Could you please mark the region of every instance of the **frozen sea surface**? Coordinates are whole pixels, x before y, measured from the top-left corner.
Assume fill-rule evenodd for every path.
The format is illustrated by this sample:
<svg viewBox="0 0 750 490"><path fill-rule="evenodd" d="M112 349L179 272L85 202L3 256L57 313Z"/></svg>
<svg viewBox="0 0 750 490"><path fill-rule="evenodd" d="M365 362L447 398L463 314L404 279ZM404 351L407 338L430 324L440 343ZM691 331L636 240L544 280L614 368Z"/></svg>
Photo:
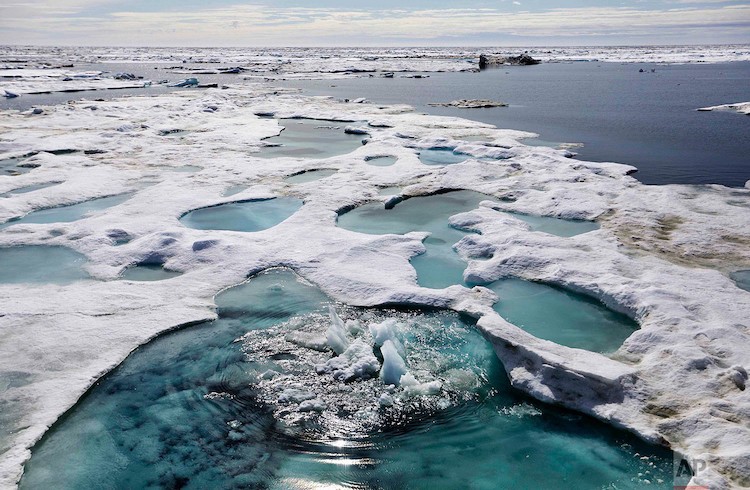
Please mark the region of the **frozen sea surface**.
<svg viewBox="0 0 750 490"><path fill-rule="evenodd" d="M140 63L149 62L169 64L177 69L195 68L201 71L209 70L215 65L237 64L254 68L259 71L274 71L280 67L287 73L323 72L329 70L346 71L346 67L377 66L392 71L399 66L410 65L428 66L453 61L456 67L467 61L476 62L481 53L517 54L522 51L544 61L574 61L581 60L619 62L708 63L739 61L750 61L750 44L730 45L694 45L608 46L491 48L441 47L337 48L269 48L260 49L223 47L219 48L168 47L66 47L4 46L0 62L58 63L62 60L77 63ZM302 66L285 67L292 61Z"/></svg>
<svg viewBox="0 0 750 490"><path fill-rule="evenodd" d="M158 96L48 106L39 114L2 111L4 159L37 152L34 171L0 178L1 192L54 181L61 185L0 199L3 220L61 204L133 192L127 204L112 206L76 221L9 227L0 231L0 245L58 245L77 250L87 257L86 271L99 281L77 281L64 287L49 284L2 284L0 372L11 381L1 393L0 481L12 486L20 476L32 445L103 374L124 360L132 350L170 329L216 319L213 297L268 267L290 267L338 302L331 317L315 303L291 308L289 314L273 298L283 296L283 288L271 287L257 298L272 323L241 321L254 308L241 300L252 295L254 280L219 297L218 320L189 331L208 331L205 339L189 336L187 361L176 377L171 373L177 355L155 355L156 363L146 359L122 391L125 406L134 394L128 385L147 393L138 413L112 431L118 437L152 407L164 439L135 436L123 445L162 443L179 454L157 468L162 446L145 447L146 461L153 463L156 485L165 474L164 486L181 486L189 476L182 469L223 470L202 452L194 435L215 430L223 459L235 449L262 466L269 461L280 482L313 474L283 451L264 451L236 441L265 440L265 434L280 434L293 444L309 434L322 434L327 446L344 446L358 432L380 442L377 428L390 427L381 407L396 407L417 429L408 433L416 437L429 428L454 423L467 426L453 410L488 404L482 390L508 378L514 387L542 401L564 406L625 428L651 441L667 441L676 450L707 457L712 465L698 480L727 486L749 474L745 427L733 421L744 416L750 297L730 279L730 273L750 266L747 189L720 186L645 186L628 176L633 167L576 160L567 151L522 143L534 135L476 122L414 113L409 108L302 95L256 83ZM608 345L573 350L557 328L544 326L537 336L502 319L493 306L502 304L494 291L473 284L491 284L511 277L581 292L640 324L611 356L616 337ZM320 120L355 121L366 143L326 159L257 156L268 139L279 133L278 120L319 117ZM428 217L399 231L353 232L335 221L374 203L385 218L427 198L402 196L451 196L458 189L479 191L454 208L428 205ZM237 400L259 410L243 410L252 416L272 413L273 427L259 434L252 423L233 417L195 428L167 403L184 395L193 407L213 398ZM218 228L244 222L222 203L268 204L272 197L295 195L296 205L274 215L255 233L239 233ZM423 287L424 270L409 263L434 245L443 248L462 274L446 282L449 287ZM161 264L183 274L163 281L115 280L132 264ZM468 158L452 165L424 165L416 153L429 148L456 148ZM212 338L231 346L242 365L221 372L224 358L209 356ZM438 470L447 466L422 460L399 473L402 482L431 468L423 481L447 476ZM330 168L336 175L297 185L284 182L285 177ZM179 222L191 210L212 210L207 226L194 228ZM546 232L531 216L565 219L570 231ZM487 481L496 483L496 440L482 437L491 461ZM171 384L196 368L203 391ZM212 328L225 320L237 319L237 331L220 340ZM163 373L168 387L149 390L143 372ZM367 158L389 155L398 159L390 166L367 165ZM406 461L424 454L397 450L393 461ZM366 464L388 448L349 458ZM618 474L628 473L628 482L647 474L632 466ZM387 309L387 305L434 308L417 312ZM486 367L496 354L503 364L504 373ZM401 189L396 199L378 195L383 189ZM378 386L378 366L383 377L401 386ZM426 437L438 461L443 446ZM62 417L59 427L75 417L83 404ZM126 462L115 449L104 462ZM174 172L185 165L200 166L201 172ZM430 242L441 230L458 236ZM590 477L592 481L615 481L619 477ZM104 416L104 423L120 423L119 417ZM470 445L459 443L461 459ZM327 444L333 434L344 443ZM241 485L255 476L242 474ZM544 415L528 422L541 425Z"/></svg>

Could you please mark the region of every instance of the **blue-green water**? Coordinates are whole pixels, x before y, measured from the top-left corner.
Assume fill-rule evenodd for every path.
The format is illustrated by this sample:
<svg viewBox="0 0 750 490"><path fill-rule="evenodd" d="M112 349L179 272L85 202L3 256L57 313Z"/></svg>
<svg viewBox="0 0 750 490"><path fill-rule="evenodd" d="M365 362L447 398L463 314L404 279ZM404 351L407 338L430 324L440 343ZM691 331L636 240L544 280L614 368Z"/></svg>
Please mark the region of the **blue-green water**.
<svg viewBox="0 0 750 490"><path fill-rule="evenodd" d="M392 156L376 156L374 157L366 158L365 161L368 164L374 166L382 166L380 167L391 166L397 162L397 158Z"/></svg>
<svg viewBox="0 0 750 490"><path fill-rule="evenodd" d="M398 186L391 186L387 187L384 187L379 189L378 193L382 196L388 196L397 195L401 193L402 188Z"/></svg>
<svg viewBox="0 0 750 490"><path fill-rule="evenodd" d="M85 217L85 215L121 204L129 199L133 195L129 194L123 194L104 198L95 199L71 205L55 207L32 212L20 218L10 220L6 223L0 224L0 229L17 224L69 222L75 221Z"/></svg>
<svg viewBox="0 0 750 490"><path fill-rule="evenodd" d="M476 209L481 201L488 200L489 196L470 191L458 191L444 194L407 199L389 210L380 203L372 203L340 215L338 225L350 230L373 234L404 233L415 231L427 231L432 234L424 240L426 252L411 259L411 264L417 272L419 286L433 288L444 288L455 284L468 285L463 278L466 264L452 248L468 232L450 227L449 216ZM637 327L634 322L585 297L541 284L517 280L499 281L489 286L501 297L495 308L504 318L539 337L565 345L601 352L614 352ZM534 230L565 237L570 237L597 229L598 225L593 222L568 220L519 214L512 215L524 221Z"/></svg>
<svg viewBox="0 0 750 490"><path fill-rule="evenodd" d="M304 172L288 177L284 179L287 183L298 184L310 182L318 180L334 175L336 172L336 170L328 169L323 169L319 170L313 170Z"/></svg>
<svg viewBox="0 0 750 490"><path fill-rule="evenodd" d="M89 278L88 274L81 268L87 261L86 257L68 248L55 246L20 246L16 247L0 247L0 283L41 283L66 284Z"/></svg>
<svg viewBox="0 0 750 490"><path fill-rule="evenodd" d="M282 222L296 212L304 204L301 200L289 197L282 197L270 199L235 202L203 208L192 211L182 216L180 220L184 225L194 229L209 230L226 230L248 232L261 231L272 227Z"/></svg>
<svg viewBox="0 0 750 490"><path fill-rule="evenodd" d="M734 280L738 287L745 290L750 291L750 270L744 270L742 271L737 271L731 274L731 278Z"/></svg>
<svg viewBox="0 0 750 490"><path fill-rule="evenodd" d="M272 271L218 296L219 319L165 335L140 348L98 384L56 424L34 449L19 488L97 489L102 488L292 488L458 488L643 488L647 478L655 488L671 487L671 452L647 444L588 418L529 400L511 389L491 348L471 326L452 313L339 308L350 326L396 317L402 324L410 368L422 376L432 375L444 382L439 395L413 398L398 406L370 406L366 394L384 390L378 379L338 383L318 374L309 363L332 356L287 341L294 334L324 333L328 323L324 307L330 302L317 289L301 283L288 271ZM277 400L274 390L299 381L298 387L324 392L329 405L326 411L301 414Z"/></svg>
<svg viewBox="0 0 750 490"><path fill-rule="evenodd" d="M285 119L278 122L283 125L284 129L279 136L267 138L264 142L272 146L263 147L256 156L267 158L289 157L322 159L349 153L362 145L363 135L353 135L344 133L344 128L348 123L333 121L302 119Z"/></svg>
<svg viewBox="0 0 750 490"><path fill-rule="evenodd" d="M0 159L0 175L17 175L21 174L26 173L33 169L30 167L26 167L18 166L18 164L22 162L25 158L16 158Z"/></svg>
<svg viewBox="0 0 750 490"><path fill-rule="evenodd" d="M457 191L443 194L413 198L403 201L391 209L386 209L382 203L370 203L338 216L338 226L349 230L371 234L386 234L391 233L402 234L414 231L424 231L432 234L423 241L427 252L412 258L411 263L418 275L418 282L422 287L441 288L456 284L464 284L463 274L467 264L453 251L453 245L462 239L468 232L451 227L449 223L449 216L477 209L481 201L492 200L490 196L471 191ZM518 214L511 215L528 223L532 230L568 237L587 232L598 228L597 223Z"/></svg>
<svg viewBox="0 0 750 490"><path fill-rule="evenodd" d="M181 273L164 269L162 264L138 264L125 269L120 276L121 279L136 281L157 281L169 279L181 275Z"/></svg>
<svg viewBox="0 0 750 490"><path fill-rule="evenodd" d="M14 195L28 193L46 188L60 184L57 182L49 183L37 184L23 187L12 190L0 195L0 197L10 197Z"/></svg>
<svg viewBox="0 0 750 490"><path fill-rule="evenodd" d="M246 185L234 185L225 189L223 193L222 192L222 196L226 197L234 195L239 193L247 189L249 187Z"/></svg>
<svg viewBox="0 0 750 490"><path fill-rule="evenodd" d="M542 232L561 237L572 237L599 229L599 225L595 222L582 220L571 220L515 213L511 213L513 217L519 219L529 225L531 230Z"/></svg>
<svg viewBox="0 0 750 490"><path fill-rule="evenodd" d="M447 165L460 163L468 159L469 155L460 153L456 153L452 150L448 149L427 149L419 151L419 158L421 162L427 165Z"/></svg>
<svg viewBox="0 0 750 490"><path fill-rule="evenodd" d="M604 353L611 353L618 349L627 337L631 335L638 327L636 323L625 316L608 309L600 303L585 296L546 285L517 279L504 279L486 286L498 294L500 299L493 307L504 319L538 337L564 345Z"/></svg>

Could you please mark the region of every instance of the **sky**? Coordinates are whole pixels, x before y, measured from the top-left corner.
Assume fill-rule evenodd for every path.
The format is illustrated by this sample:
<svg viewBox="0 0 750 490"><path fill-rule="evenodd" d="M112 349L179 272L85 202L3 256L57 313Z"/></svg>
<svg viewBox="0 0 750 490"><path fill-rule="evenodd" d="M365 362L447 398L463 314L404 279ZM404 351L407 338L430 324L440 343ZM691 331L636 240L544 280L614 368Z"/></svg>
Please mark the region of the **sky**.
<svg viewBox="0 0 750 490"><path fill-rule="evenodd" d="M583 0L412 0L255 0L251 2L236 0L0 0L0 44L115 46L412 46L490 46L701 44L750 43L750 0L623 0L605 1Z"/></svg>

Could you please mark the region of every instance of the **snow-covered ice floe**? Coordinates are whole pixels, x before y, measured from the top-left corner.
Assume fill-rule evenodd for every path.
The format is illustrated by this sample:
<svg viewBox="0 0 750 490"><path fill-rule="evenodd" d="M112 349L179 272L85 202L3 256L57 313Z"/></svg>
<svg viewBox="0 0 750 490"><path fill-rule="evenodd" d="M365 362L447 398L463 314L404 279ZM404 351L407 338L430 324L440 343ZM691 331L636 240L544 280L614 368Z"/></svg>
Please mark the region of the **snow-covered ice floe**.
<svg viewBox="0 0 750 490"><path fill-rule="evenodd" d="M0 69L0 94L4 93L9 98L25 94L41 94L57 92L76 92L109 89L141 88L151 83L150 81L141 79L128 79L97 71L83 72L75 72L71 70L18 67L13 69Z"/></svg>
<svg viewBox="0 0 750 490"><path fill-rule="evenodd" d="M731 111L746 115L750 115L750 102L741 102L743 103L738 103L721 105L717 106L705 107L697 109L699 111Z"/></svg>
<svg viewBox="0 0 750 490"><path fill-rule="evenodd" d="M63 70L60 60L67 64L120 63L175 63L172 72L187 74L213 74L224 73L267 76L271 78L325 78L349 75L368 76L372 74L393 77L394 73L410 72L474 71L479 69L479 55L486 54L513 56L524 53L545 62L594 61L628 63L720 63L738 61L750 61L750 44L737 45L667 46L562 47L494 48L440 47L388 48L209 48L67 47L3 46L0 52L0 68L12 68L20 66L30 69L39 67Z"/></svg>
<svg viewBox="0 0 750 490"><path fill-rule="evenodd" d="M67 222L8 224L0 233L0 246L64 246L86 256L86 278L71 284L0 284L0 410L1 436L0 486L14 486L31 449L45 432L96 380L122 361L134 348L171 329L216 317L213 296L256 273L277 266L289 267L338 302L354 306L398 304L449 309L475 317L503 363L513 385L539 399L578 410L694 457L705 459L710 466L693 483L722 486L746 484L750 478L750 403L746 389L750 359L750 294L736 285L729 275L750 268L750 189L686 185L644 186L628 175L635 170L628 165L577 161L566 151L520 143L533 135L463 119L416 114L407 106L346 103L325 97L307 97L259 85L44 107L44 118L13 111L0 111L0 160L21 159L32 171L0 178L0 223L44 209L129 193L127 200ZM565 347L533 336L501 318L492 307L497 295L483 287L421 288L409 260L424 251L425 233L367 235L336 227L338 213L360 205L463 189L484 193L495 201L450 218L453 226L481 232L463 237L455 249L469 263L464 277L469 283L487 284L507 276L539 281L591 296L638 321L640 328L611 356ZM348 153L321 159L291 157L261 158L266 139L279 134L288 117L342 122L368 128L362 145ZM305 204L274 227L253 232L188 228L179 221L186 213L227 203L263 200L277 197L297 198ZM374 376L378 367L363 356L361 347L343 337L335 315L325 340L342 358L320 369L346 376L365 372ZM429 394L436 386L423 386L400 366L398 348L382 323L370 333L387 351L380 375L404 387ZM511 213L597 221L601 228L581 235L561 237L535 231ZM124 270L137 264L158 264L180 274L159 282L118 279ZM418 151L437 148L457 150L467 159L450 165L423 165ZM286 177L322 168L337 172L312 183L289 183ZM385 155L396 158L391 166L375 166L366 162ZM310 400L305 409L325 410L324 400ZM383 188L402 189L397 196L379 194ZM480 135L486 142L462 140ZM35 185L33 192L12 192Z"/></svg>

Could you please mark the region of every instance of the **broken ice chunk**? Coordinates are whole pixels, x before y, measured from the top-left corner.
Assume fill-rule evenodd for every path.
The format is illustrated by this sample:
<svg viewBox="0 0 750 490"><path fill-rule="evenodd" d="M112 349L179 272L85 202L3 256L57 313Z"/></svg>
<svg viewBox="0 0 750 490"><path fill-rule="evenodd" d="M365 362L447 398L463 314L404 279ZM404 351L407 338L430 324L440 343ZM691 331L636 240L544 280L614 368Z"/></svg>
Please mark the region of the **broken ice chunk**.
<svg viewBox="0 0 750 490"><path fill-rule="evenodd" d="M442 385L440 381L436 381L421 383L410 373L407 373L402 376L400 380L401 385L404 389L404 394L408 396L430 395L434 395L440 392Z"/></svg>
<svg viewBox="0 0 750 490"><path fill-rule="evenodd" d="M322 352L328 351L329 346L327 339L317 334L299 331L294 331L289 333L285 336L285 340L302 347Z"/></svg>
<svg viewBox="0 0 750 490"><path fill-rule="evenodd" d="M380 378L384 384L393 385L399 385L403 376L407 373L407 368L405 363L392 340L386 340L381 347L381 352L383 356L383 364L380 373Z"/></svg>
<svg viewBox="0 0 750 490"><path fill-rule="evenodd" d="M321 374L330 373L336 379L341 381L348 382L360 379L368 379L376 376L380 368L380 364L377 358L373 355L371 346L360 340L356 340L340 355L329 360L325 363L316 366L316 373Z"/></svg>
<svg viewBox="0 0 750 490"><path fill-rule="evenodd" d="M346 336L346 329L343 322L336 312L333 306L329 306L329 313L331 321L331 324L326 333L326 337L327 343L336 354L342 354L349 346L349 342Z"/></svg>
<svg viewBox="0 0 750 490"><path fill-rule="evenodd" d="M196 86L200 83L199 82L197 78L186 78L188 79L181 80L173 84L169 85L171 87L187 87Z"/></svg>
<svg viewBox="0 0 750 490"><path fill-rule="evenodd" d="M319 398L315 398L313 399L304 401L299 405L298 410L300 412L323 412L327 407L325 402Z"/></svg>
<svg viewBox="0 0 750 490"><path fill-rule="evenodd" d="M288 388L281 393L278 399L278 403L300 403L307 400L311 400L316 398L316 395L305 390L298 388Z"/></svg>
<svg viewBox="0 0 750 490"><path fill-rule="evenodd" d="M370 324L369 329L374 341L375 346L382 347L386 340L391 340L395 338L395 334L397 322L395 319L388 319L380 323Z"/></svg>
<svg viewBox="0 0 750 490"><path fill-rule="evenodd" d="M382 393L378 400L380 405L380 406L387 407L393 406L394 404L394 400L392 396L391 395L387 393Z"/></svg>
<svg viewBox="0 0 750 490"><path fill-rule="evenodd" d="M346 126L344 130L345 134L360 135L368 135L371 133L370 132L367 128L351 126Z"/></svg>
<svg viewBox="0 0 750 490"><path fill-rule="evenodd" d="M404 326L393 319L388 319L383 322L369 325L369 329L374 341L374 345L378 347L382 347L386 341L391 341L397 352L402 358L405 357L406 353L404 346L397 335L399 330L399 329Z"/></svg>

